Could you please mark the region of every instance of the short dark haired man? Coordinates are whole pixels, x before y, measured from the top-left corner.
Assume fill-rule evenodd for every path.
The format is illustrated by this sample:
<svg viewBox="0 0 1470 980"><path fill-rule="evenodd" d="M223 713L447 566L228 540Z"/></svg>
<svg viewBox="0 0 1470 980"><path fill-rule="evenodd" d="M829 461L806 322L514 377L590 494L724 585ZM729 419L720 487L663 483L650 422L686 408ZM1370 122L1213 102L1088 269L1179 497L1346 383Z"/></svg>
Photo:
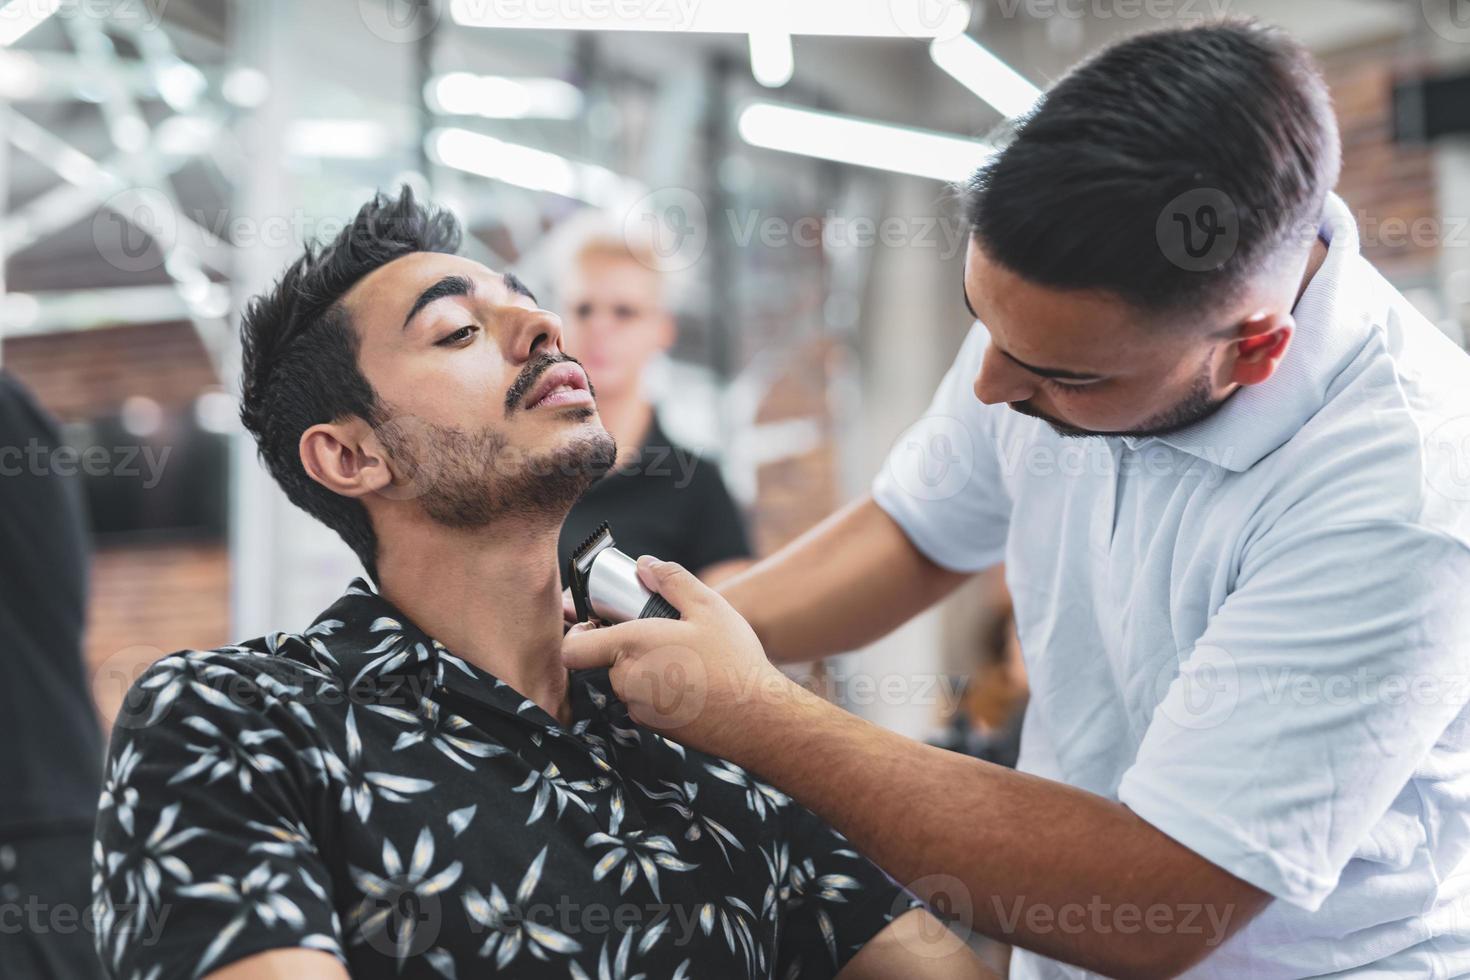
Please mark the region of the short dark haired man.
<svg viewBox="0 0 1470 980"><path fill-rule="evenodd" d="M729 605L676 569L650 570L648 580L686 615L680 623L642 622L568 634L568 662L613 664L614 686L626 690L648 650L688 649L685 677L705 677L706 710L671 736L749 767L824 816L894 874L968 891L975 928L1015 944L1014 978L1159 977L1455 976L1470 971L1469 715L1463 682L1470 639L1470 360L1360 256L1353 214L1330 192L1338 172L1338 140L1326 90L1305 50L1277 30L1229 22L1133 37L1105 50L1062 80L973 184L964 295L979 320L923 420L900 441L868 497L724 589ZM763 656L796 660L865 644L939 599L976 571L1004 561L1030 684L1017 773L902 740L787 687Z"/></svg>
<svg viewBox="0 0 1470 980"><path fill-rule="evenodd" d="M419 206L406 188L396 200L377 196L325 250L310 249L244 316L244 421L289 497L338 531L371 571L379 589L360 579L309 628L214 651L169 655L140 678L112 738L95 851L99 952L113 976L140 980L300 978L459 977L502 971L517 976L976 976L978 967L964 948L938 949L920 930L937 922L808 812L721 760L684 750L633 723L599 671L570 676L558 657L563 628L556 537L565 511L615 457L582 368L560 350L560 324L518 281L455 254L460 232L450 215Z"/></svg>

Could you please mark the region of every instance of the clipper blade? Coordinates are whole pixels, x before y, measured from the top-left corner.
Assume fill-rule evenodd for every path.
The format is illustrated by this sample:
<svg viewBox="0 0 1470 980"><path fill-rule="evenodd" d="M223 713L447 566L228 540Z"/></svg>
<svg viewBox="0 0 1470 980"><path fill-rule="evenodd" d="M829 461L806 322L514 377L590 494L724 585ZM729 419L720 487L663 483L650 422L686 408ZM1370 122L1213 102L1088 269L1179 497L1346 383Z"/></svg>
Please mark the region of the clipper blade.
<svg viewBox="0 0 1470 980"><path fill-rule="evenodd" d="M572 560L585 570L591 559L602 547L611 546L613 541L608 522L604 522L578 545L572 555ZM605 537L606 544L601 543Z"/></svg>
<svg viewBox="0 0 1470 980"><path fill-rule="evenodd" d="M597 529L579 544L568 560L568 580L578 621L585 622L593 617L589 593L589 575L592 563L598 553L614 544L609 524L604 521Z"/></svg>

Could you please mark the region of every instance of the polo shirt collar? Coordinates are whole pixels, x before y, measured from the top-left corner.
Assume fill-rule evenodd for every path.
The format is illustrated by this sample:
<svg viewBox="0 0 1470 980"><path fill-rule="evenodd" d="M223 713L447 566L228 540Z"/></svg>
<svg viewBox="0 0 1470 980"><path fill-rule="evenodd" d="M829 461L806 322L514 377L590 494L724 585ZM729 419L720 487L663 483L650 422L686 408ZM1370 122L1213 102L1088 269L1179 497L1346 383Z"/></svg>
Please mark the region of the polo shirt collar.
<svg viewBox="0 0 1470 980"><path fill-rule="evenodd" d="M1164 436L1123 439L1133 449L1154 440L1235 472L1244 472L1283 445L1324 406L1331 383L1362 348L1377 317L1368 275L1371 271L1359 254L1360 242L1355 220L1345 202L1335 194L1328 194L1319 234L1328 245L1328 255L1294 308L1295 329L1289 348L1271 378L1261 384L1240 388L1217 412L1200 422Z"/></svg>

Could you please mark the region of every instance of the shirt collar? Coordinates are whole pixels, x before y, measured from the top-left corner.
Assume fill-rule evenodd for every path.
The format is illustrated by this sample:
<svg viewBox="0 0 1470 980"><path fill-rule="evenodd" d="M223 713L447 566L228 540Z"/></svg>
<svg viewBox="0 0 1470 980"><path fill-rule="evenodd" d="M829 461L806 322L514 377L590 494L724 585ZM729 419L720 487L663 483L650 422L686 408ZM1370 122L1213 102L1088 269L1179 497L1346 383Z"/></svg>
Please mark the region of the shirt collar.
<svg viewBox="0 0 1470 980"><path fill-rule="evenodd" d="M1344 201L1335 194L1328 194L1319 234L1329 247L1326 258L1294 308L1295 331L1286 354L1270 379L1261 384L1240 388L1213 416L1166 436L1123 439L1131 449L1155 440L1235 472L1243 472L1286 443L1326 403L1329 386L1365 343L1376 315L1359 249L1359 237L1354 217Z"/></svg>
<svg viewBox="0 0 1470 980"><path fill-rule="evenodd" d="M354 698L373 703L390 697L427 698L444 689L491 708L554 731L559 728L557 722L538 705L495 676L454 655L445 646L425 633L363 578L354 579L344 594L322 613L303 635L318 669L334 674ZM574 697L574 713L581 715L577 701Z"/></svg>

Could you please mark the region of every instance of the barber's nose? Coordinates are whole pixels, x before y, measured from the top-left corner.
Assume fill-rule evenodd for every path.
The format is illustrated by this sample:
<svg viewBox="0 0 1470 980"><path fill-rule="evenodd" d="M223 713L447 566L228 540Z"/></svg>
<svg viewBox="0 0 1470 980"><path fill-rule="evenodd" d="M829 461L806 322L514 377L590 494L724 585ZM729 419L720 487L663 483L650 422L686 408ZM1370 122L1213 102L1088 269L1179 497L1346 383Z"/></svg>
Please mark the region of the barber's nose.
<svg viewBox="0 0 1470 980"><path fill-rule="evenodd" d="M1035 377L1018 366L1012 364L992 347L986 350L980 370L974 381L974 392L981 402L988 405L1025 401L1035 395L1037 384Z"/></svg>

